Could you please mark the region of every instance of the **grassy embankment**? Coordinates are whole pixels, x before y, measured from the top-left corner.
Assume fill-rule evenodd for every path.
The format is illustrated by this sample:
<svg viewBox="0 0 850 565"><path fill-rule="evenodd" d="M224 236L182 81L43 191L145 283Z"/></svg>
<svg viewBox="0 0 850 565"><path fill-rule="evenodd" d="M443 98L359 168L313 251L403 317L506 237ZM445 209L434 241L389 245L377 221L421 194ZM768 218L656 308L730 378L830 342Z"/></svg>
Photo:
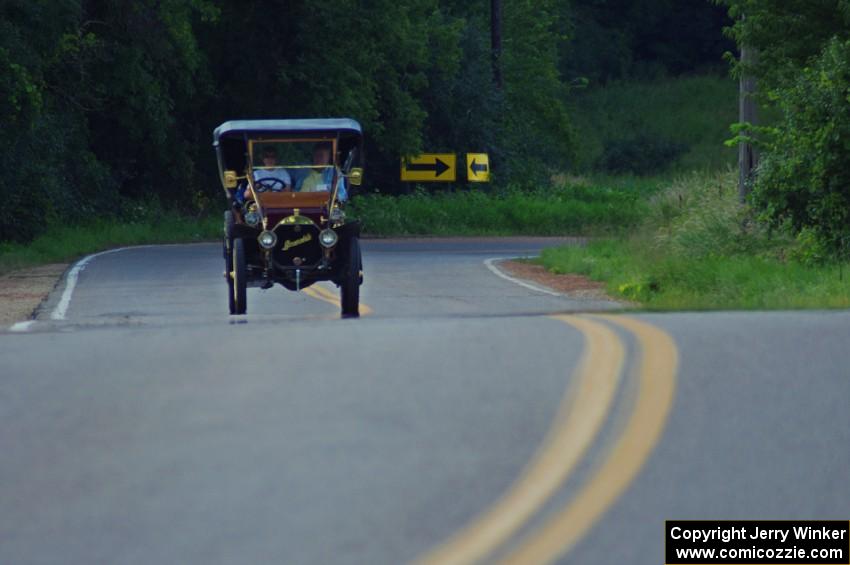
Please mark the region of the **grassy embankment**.
<svg viewBox="0 0 850 565"><path fill-rule="evenodd" d="M646 202L646 212L639 226L627 235L596 240L584 248L560 248L545 251L538 261L554 273L580 273L606 283L609 294L632 300L648 309L750 309L845 308L850 306L850 264L827 261L803 238L793 238L785 230L769 230L759 222L752 211L738 206L736 179L728 149L723 149L722 140L728 136L726 125L735 120L734 99L729 100L729 93L712 80L692 79L670 84L644 85L620 84L592 94L587 113L580 114L583 125L596 124L595 130L587 129L586 155L602 155L604 141L615 137L619 128L628 127L629 121L654 124L655 129L690 146L673 171L657 179L662 188ZM695 97L690 99L680 98L689 92ZM714 109L724 103L725 112ZM700 92L691 91L702 85Z"/></svg>
<svg viewBox="0 0 850 565"><path fill-rule="evenodd" d="M750 212L738 206L734 173L729 172L712 175L702 173L682 177L652 199L649 213L640 228L628 236L594 241L584 248L558 248L545 251L538 261L553 272L585 274L596 280L605 281L610 294L634 301L650 309L743 309L842 308L850 306L850 264L822 262L813 249L804 242L778 232L771 233L752 218Z"/></svg>
<svg viewBox="0 0 850 565"><path fill-rule="evenodd" d="M29 244L0 243L0 274L13 270L41 264L69 261L83 255L118 246L163 243L183 243L217 239L222 229L219 217L202 219L188 218L172 213L165 213L152 218L130 222L114 220L104 220L80 226L53 226Z"/></svg>

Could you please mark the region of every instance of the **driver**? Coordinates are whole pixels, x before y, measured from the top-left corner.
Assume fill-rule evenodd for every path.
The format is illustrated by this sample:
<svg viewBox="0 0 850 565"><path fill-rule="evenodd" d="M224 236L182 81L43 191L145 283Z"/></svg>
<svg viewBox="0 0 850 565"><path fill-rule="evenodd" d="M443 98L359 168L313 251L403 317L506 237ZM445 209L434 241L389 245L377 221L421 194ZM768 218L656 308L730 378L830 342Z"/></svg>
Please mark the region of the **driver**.
<svg viewBox="0 0 850 565"><path fill-rule="evenodd" d="M336 167L329 167L332 163L331 159L332 147L330 143L326 142L319 142L314 145L312 153L312 163L315 168L308 169L306 173L302 173L296 181L296 190L302 192L311 192L330 191ZM337 197L340 201L346 200L347 196L344 179L342 175L338 175L337 184Z"/></svg>
<svg viewBox="0 0 850 565"><path fill-rule="evenodd" d="M262 153L263 169L254 169L253 174L255 184L260 181L266 180L269 182L263 183L270 190L275 192L290 191L292 187L292 181L291 177L285 168L277 166L277 151L275 147L271 146L266 146ZM249 194L249 190L247 183L241 195L243 201Z"/></svg>

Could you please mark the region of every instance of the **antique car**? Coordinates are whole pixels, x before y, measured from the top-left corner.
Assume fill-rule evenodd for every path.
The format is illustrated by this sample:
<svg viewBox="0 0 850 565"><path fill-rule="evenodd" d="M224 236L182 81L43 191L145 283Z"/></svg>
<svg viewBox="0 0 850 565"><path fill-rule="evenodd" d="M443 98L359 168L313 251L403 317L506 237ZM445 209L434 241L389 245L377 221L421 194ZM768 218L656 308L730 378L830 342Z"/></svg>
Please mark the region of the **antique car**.
<svg viewBox="0 0 850 565"><path fill-rule="evenodd" d="M229 120L214 130L214 141L221 181L228 201L228 209L224 215L224 257L230 315L246 314L248 287L271 288L275 283L296 292L320 281L330 281L339 287L342 317L359 317L359 288L363 280L359 222L347 220L344 207L351 189L361 184L363 171L359 164L362 153L362 133L360 125L352 119Z"/></svg>

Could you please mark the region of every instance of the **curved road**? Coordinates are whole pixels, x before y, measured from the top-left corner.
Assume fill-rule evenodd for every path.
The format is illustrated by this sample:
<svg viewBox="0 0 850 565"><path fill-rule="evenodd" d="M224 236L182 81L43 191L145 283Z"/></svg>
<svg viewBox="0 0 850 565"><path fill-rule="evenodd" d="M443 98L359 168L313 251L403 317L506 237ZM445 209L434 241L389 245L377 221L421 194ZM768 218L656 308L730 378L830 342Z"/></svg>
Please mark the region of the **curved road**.
<svg viewBox="0 0 850 565"><path fill-rule="evenodd" d="M134 248L96 256L52 293L34 324L0 336L0 563L333 563L468 562L663 563L664 519L847 519L850 506L850 313L841 312L622 314L615 304L546 294L499 277L485 263L486 259L530 255L558 241L533 239L369 241L363 246L366 280L361 297L371 313L358 320L340 320L330 287L297 294L280 289L249 290L248 316L228 317L219 246L212 244Z"/></svg>

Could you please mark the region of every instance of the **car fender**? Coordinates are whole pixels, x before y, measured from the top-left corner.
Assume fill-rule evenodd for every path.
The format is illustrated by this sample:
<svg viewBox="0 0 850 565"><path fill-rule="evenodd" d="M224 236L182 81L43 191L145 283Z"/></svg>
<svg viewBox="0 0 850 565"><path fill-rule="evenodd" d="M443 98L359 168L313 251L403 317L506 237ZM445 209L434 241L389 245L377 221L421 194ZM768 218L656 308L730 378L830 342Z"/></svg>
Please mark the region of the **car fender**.
<svg viewBox="0 0 850 565"><path fill-rule="evenodd" d="M356 220L345 223L335 229L340 241L346 240L351 237L359 237L361 233L361 222Z"/></svg>
<svg viewBox="0 0 850 565"><path fill-rule="evenodd" d="M232 235L234 238L238 238L247 239L245 238L255 239L259 236L260 230L256 228L249 226L245 224L238 223L233 225Z"/></svg>

